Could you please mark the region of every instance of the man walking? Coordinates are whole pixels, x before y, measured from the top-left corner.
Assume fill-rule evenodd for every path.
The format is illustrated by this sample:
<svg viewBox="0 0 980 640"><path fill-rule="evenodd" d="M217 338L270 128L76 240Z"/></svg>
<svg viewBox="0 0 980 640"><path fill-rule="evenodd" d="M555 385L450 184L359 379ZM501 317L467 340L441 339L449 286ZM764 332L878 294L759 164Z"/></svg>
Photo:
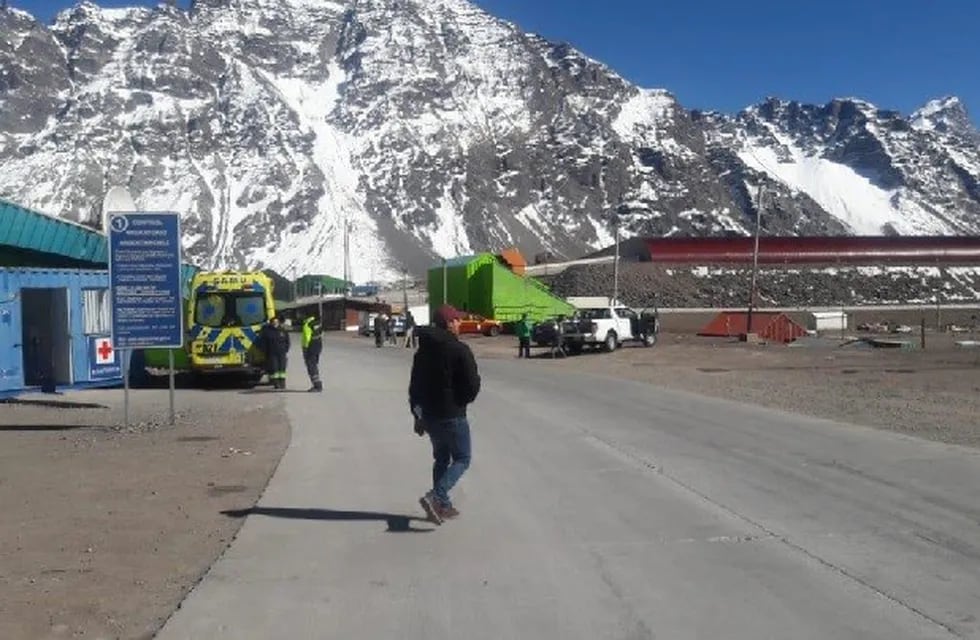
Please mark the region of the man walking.
<svg viewBox="0 0 980 640"><path fill-rule="evenodd" d="M419 347L414 357L409 390L409 402L415 421L415 431L420 436L428 433L433 449L433 488L419 500L431 521L439 524L460 514L452 505L449 493L468 468L471 460L470 430L467 415L467 406L475 400L480 391L481 381L476 362L469 347L458 339L461 315L453 306L444 305L435 312L432 327L418 327Z"/></svg>
<svg viewBox="0 0 980 640"><path fill-rule="evenodd" d="M322 350L322 326L319 318L312 314L304 320L302 327L302 351L304 360L312 386L308 392L322 392L322 384L319 373L319 361Z"/></svg>
<svg viewBox="0 0 980 640"><path fill-rule="evenodd" d="M530 344L532 332L531 324L526 313L523 313L516 326L515 331L519 341L519 347L518 358L530 358Z"/></svg>

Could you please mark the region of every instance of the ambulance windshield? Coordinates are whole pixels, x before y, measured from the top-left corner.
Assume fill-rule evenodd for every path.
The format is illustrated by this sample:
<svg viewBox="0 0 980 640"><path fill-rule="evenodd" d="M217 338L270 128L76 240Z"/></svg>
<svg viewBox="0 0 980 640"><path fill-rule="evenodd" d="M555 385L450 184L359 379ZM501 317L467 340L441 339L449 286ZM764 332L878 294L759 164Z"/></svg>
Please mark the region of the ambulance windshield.
<svg viewBox="0 0 980 640"><path fill-rule="evenodd" d="M197 299L195 309L195 323L209 327L228 327L260 325L266 321L266 309L264 297L261 293L243 292L212 292Z"/></svg>

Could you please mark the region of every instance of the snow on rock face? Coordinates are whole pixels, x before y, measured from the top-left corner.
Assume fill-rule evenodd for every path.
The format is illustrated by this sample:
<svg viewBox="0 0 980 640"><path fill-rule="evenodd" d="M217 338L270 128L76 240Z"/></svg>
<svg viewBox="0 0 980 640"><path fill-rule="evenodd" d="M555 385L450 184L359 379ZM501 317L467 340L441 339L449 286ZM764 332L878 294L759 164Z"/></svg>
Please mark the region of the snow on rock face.
<svg viewBox="0 0 980 640"><path fill-rule="evenodd" d="M739 157L746 165L774 177L795 191L806 193L828 212L856 233L862 235L880 235L890 230L900 233L933 233L939 235L952 232L949 227L913 204L903 208L902 189L888 190L876 185L872 180L860 174L848 165L832 161L818 155L805 152L785 137L774 133L780 143L777 147L749 144L739 153Z"/></svg>
<svg viewBox="0 0 980 640"><path fill-rule="evenodd" d="M678 106L675 99L668 93L662 90L643 90L623 104L619 113L612 125L613 129L623 138L629 140L640 132L655 126L659 122L667 120L671 117L672 110Z"/></svg>
<svg viewBox="0 0 980 640"><path fill-rule="evenodd" d="M980 190L976 189L980 175L980 149L954 132L939 136L917 130L914 120L939 114L959 105L958 99L934 102L909 120L863 101L835 100L824 107L772 100L748 110L725 124L722 142L734 146L741 162L777 180L780 186L808 196L853 234L975 234L980 216Z"/></svg>
<svg viewBox="0 0 980 640"><path fill-rule="evenodd" d="M967 135L972 135L975 139L978 133L973 126L965 106L956 96L929 101L925 106L913 113L910 119L912 127L918 130Z"/></svg>
<svg viewBox="0 0 980 640"><path fill-rule="evenodd" d="M183 213L187 255L203 266L270 267L284 273L343 272L343 225L350 225L354 279L397 277L403 267L417 273L444 257L516 245L529 255L543 251L570 258L611 243L614 220L624 235L747 234L761 205L768 233L980 233L980 153L963 106L954 99L937 100L907 119L860 100L836 100L821 107L771 99L734 117L687 111L665 90L640 90L609 69L566 45L547 42L460 0L195 0L189 12L162 5L154 9L102 9L89 1L63 12L49 29L22 12L0 9L0 196L82 222L96 220L102 197L111 185L127 184L143 208L175 209Z"/></svg>

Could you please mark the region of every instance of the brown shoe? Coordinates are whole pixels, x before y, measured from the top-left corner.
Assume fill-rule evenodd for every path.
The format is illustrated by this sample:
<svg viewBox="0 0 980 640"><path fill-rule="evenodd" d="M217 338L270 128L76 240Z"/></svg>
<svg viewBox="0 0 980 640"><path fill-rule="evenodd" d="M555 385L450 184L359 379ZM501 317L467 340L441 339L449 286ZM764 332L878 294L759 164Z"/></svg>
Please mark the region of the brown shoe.
<svg viewBox="0 0 980 640"><path fill-rule="evenodd" d="M439 516L442 520L446 520L453 519L459 516L460 512L453 507L443 507L439 506L437 512Z"/></svg>
<svg viewBox="0 0 980 640"><path fill-rule="evenodd" d="M437 525L442 524L442 519L440 515L441 510L431 493L428 493L419 499L420 504L426 513L429 521Z"/></svg>

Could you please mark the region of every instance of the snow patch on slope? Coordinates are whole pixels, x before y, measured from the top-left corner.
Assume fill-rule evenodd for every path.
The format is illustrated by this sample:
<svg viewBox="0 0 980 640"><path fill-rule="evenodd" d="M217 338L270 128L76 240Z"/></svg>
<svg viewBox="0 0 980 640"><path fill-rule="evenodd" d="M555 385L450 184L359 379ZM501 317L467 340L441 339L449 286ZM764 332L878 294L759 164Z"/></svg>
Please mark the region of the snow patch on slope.
<svg viewBox="0 0 980 640"><path fill-rule="evenodd" d="M671 113L676 104L675 100L666 90L642 90L622 106L619 114L613 122L611 126L622 139L631 139L659 122L670 119Z"/></svg>
<svg viewBox="0 0 980 640"><path fill-rule="evenodd" d="M980 162L953 148L948 148L946 151L950 158L962 168L975 177L980 181Z"/></svg>
<svg viewBox="0 0 980 640"><path fill-rule="evenodd" d="M548 223L544 214L541 209L547 207L547 204L543 202L529 204L515 214L515 219L529 231L533 236L537 237L547 251L560 255L560 253L551 241L552 234Z"/></svg>
<svg viewBox="0 0 980 640"><path fill-rule="evenodd" d="M615 244L615 236L600 219L599 221L594 217L590 216L586 219L592 227L596 237L596 242L594 246L596 250L611 246Z"/></svg>
<svg viewBox="0 0 980 640"><path fill-rule="evenodd" d="M314 85L298 78L278 77L262 72L263 76L275 87L288 107L297 115L301 129L312 136L312 161L324 176L323 193L318 204L319 211L310 228L286 230L281 238L279 250L259 250L252 255L274 268L291 268L299 262L309 266L309 259L320 268L313 271L325 273L343 273L343 231L345 223L357 219L356 233L350 235L353 278L365 278L367 274L357 272L356 266L370 264L373 277L397 277L396 271L387 266L386 251L375 224L366 211L363 194L358 189L360 173L354 166L354 141L350 136L332 124L330 118L340 98L340 87L347 80L344 71L336 62L330 62L327 81Z"/></svg>
<svg viewBox="0 0 980 640"><path fill-rule="evenodd" d="M450 185L446 185L444 192L435 211L436 219L435 227L428 235L429 241L435 253L444 258L451 258L462 255L469 255L475 253L472 248L463 221L462 213L454 205Z"/></svg>
<svg viewBox="0 0 980 640"><path fill-rule="evenodd" d="M855 233L863 235L880 235L889 227L902 234L946 234L954 231L907 198L904 189L885 190L848 166L825 159L813 152L804 152L787 137L769 126L770 132L779 142L779 147L748 142L737 155L744 163L777 179L796 191L805 193L831 214L850 227Z"/></svg>

